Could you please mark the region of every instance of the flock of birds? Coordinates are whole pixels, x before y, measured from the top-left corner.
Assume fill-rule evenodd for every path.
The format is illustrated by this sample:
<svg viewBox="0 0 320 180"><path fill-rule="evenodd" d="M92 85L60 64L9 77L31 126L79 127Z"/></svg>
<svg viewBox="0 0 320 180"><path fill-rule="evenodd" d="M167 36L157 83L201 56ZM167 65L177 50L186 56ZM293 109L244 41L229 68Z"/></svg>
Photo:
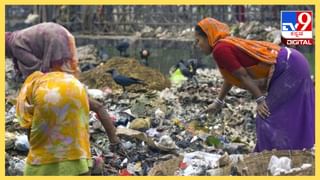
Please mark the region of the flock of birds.
<svg viewBox="0 0 320 180"><path fill-rule="evenodd" d="M195 76L197 69L201 68L205 68L206 65L201 62L200 60L196 59L189 59L185 60L180 60L173 68L174 71L178 69L180 69L182 75L186 77L187 79L193 81L198 87L198 82ZM144 81L136 78L126 76L121 74L115 69L110 69L105 72L111 74L112 78L115 82L117 84L122 87L124 93L126 94L126 87L135 84L147 85ZM122 57L129 57L129 55L127 51L130 45L127 41L121 41L115 48L119 51L119 55ZM141 59L141 63L146 66L149 66L148 59L150 55L151 54L149 50L145 48L142 48L139 53ZM105 50L103 49L99 49L98 54L99 57L103 59L107 59L108 57Z"/></svg>

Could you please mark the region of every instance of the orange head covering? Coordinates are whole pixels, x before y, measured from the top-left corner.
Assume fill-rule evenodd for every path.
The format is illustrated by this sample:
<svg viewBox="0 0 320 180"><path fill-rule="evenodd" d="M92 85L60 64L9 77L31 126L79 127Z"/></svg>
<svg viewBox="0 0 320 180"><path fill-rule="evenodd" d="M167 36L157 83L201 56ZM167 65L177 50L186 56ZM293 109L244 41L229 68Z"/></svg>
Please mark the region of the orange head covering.
<svg viewBox="0 0 320 180"><path fill-rule="evenodd" d="M198 24L207 36L209 45L213 48L217 42L220 41L227 42L234 45L238 47L246 53L251 56L252 56L258 60L270 64L275 64L278 53L280 49L281 48L277 45L269 42L259 41L248 40L240 38L232 37L230 35L229 29L228 25L221 22L213 18L206 18L202 20L198 23Z"/></svg>

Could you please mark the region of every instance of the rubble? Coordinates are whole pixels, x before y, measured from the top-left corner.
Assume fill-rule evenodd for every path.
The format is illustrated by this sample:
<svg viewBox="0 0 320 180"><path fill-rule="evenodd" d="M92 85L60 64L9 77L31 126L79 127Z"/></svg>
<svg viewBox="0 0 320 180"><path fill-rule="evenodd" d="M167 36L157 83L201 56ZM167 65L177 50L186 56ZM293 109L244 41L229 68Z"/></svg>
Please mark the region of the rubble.
<svg viewBox="0 0 320 180"><path fill-rule="evenodd" d="M281 32L278 27L264 24L258 21L250 21L246 22L243 22L230 25L230 32L232 36L240 37L242 38L254 40L259 40L272 42L277 44L281 44ZM145 26L141 31L136 33L137 34L144 38L168 39L174 38L180 40L194 40L194 27L185 28L183 29L181 28L175 31L171 29L161 27L153 28L149 26Z"/></svg>
<svg viewBox="0 0 320 180"><path fill-rule="evenodd" d="M80 70L83 72L87 71L96 67L100 64L106 62L98 56L98 51L96 47L92 44L88 44L90 45L82 46L78 47L77 50L77 55L78 57Z"/></svg>
<svg viewBox="0 0 320 180"><path fill-rule="evenodd" d="M242 38L253 40L267 41L272 42L276 44L280 44L281 42L281 32L278 28L270 26L268 26L257 21L247 21L249 22L233 24L230 28L231 35Z"/></svg>
<svg viewBox="0 0 320 180"><path fill-rule="evenodd" d="M145 26L138 34L140 34L141 37L146 38L168 39L173 39L184 40L193 40L194 38L194 28L184 28L186 29L181 28L175 31L173 30L169 30L167 27L166 29L160 26L156 28L153 28L149 26Z"/></svg>
<svg viewBox="0 0 320 180"><path fill-rule="evenodd" d="M148 26L145 26L141 31L141 37L153 37L157 34L155 33L160 33L161 31L161 27L160 30L158 28L155 32L154 29Z"/></svg>
<svg viewBox="0 0 320 180"><path fill-rule="evenodd" d="M134 69L137 62L132 59L116 58L110 60L105 64L85 73L82 77L82 81L91 88L98 88L88 94L100 94L94 97L104 104L117 129L116 133L120 138L126 154L122 155L115 153L111 153L109 149L110 143L102 126L95 114L91 112L89 121L90 131L91 150L94 163L93 175L117 175L121 176L130 175L187 175L268 175L268 165L271 155L284 156L276 152L269 153L252 153L255 143L255 104L248 92L236 88L232 88L225 100L226 104L218 113L206 116L197 116L199 112L211 104L218 93L222 84L221 76L217 70L208 69L198 70L195 77L199 83L199 88L191 81L187 81L157 90L137 91L140 87L132 87L127 96L123 96L112 82L109 76L103 73L108 67L119 67L120 72L123 65L131 68L123 69L123 73L143 79L149 82L148 75L140 78ZM15 111L14 106L6 110L6 169L16 169L15 164L21 165L27 153L19 151L14 147L18 134L25 134L18 126L14 116ZM297 160L299 153L294 156L286 156L292 159L294 168L301 168L288 173L305 174L314 174L314 155L300 152L301 156L306 158L302 160ZM89 81L96 81L92 84L98 83L96 87L90 87ZM159 77L155 75L150 77L154 81L159 81ZM253 167L256 163L261 163L264 165ZM20 159L13 162L12 157ZM108 87L113 88L112 92ZM257 167L264 167L258 170Z"/></svg>

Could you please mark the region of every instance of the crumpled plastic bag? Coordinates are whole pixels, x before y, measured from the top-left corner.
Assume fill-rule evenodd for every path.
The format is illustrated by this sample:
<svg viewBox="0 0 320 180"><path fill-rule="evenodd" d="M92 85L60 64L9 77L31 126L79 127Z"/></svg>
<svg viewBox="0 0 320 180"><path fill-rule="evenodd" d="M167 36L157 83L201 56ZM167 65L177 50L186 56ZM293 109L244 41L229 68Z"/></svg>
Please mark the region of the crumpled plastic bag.
<svg viewBox="0 0 320 180"><path fill-rule="evenodd" d="M175 143L169 135L164 135L160 138L159 142L155 142L156 145L158 149L159 149L163 151L172 151L176 149L178 149L178 148Z"/></svg>
<svg viewBox="0 0 320 180"><path fill-rule="evenodd" d="M271 173L273 176L280 175L282 173L286 173L290 171L291 169L292 164L292 160L291 159L287 157L283 157L279 158L278 157L273 155L270 160L269 162L268 169Z"/></svg>
<svg viewBox="0 0 320 180"><path fill-rule="evenodd" d="M196 151L191 153L186 153L184 156L183 162L187 164L187 168L180 172L180 176L181 175L185 176L206 175L204 174L207 169L211 169L216 168L219 164L219 160L221 156L222 155L209 153L198 151Z"/></svg>
<svg viewBox="0 0 320 180"><path fill-rule="evenodd" d="M18 136L16 141L15 144L15 148L20 151L28 151L29 149L29 143L27 135L22 135Z"/></svg>
<svg viewBox="0 0 320 180"><path fill-rule="evenodd" d="M170 78L169 78L172 84L179 85L181 85L184 81L188 80L187 79L182 73L180 69L176 69L170 76Z"/></svg>

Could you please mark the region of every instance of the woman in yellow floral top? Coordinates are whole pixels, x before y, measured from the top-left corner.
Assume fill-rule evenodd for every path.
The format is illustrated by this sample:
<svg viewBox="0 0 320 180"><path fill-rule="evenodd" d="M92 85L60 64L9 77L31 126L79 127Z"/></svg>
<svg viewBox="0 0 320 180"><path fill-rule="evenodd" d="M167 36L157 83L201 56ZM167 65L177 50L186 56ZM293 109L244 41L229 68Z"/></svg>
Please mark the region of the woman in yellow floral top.
<svg viewBox="0 0 320 180"><path fill-rule="evenodd" d="M84 104L85 99L81 96L81 103L77 102L71 102L71 99L79 99L75 93L81 90L80 86L75 86L63 83L64 81L77 82L77 80L61 73L47 73L54 71L60 71L71 74L78 78L79 71L75 40L73 36L68 30L57 24L53 23L41 23L31 27L13 32L6 32L5 36L6 56L13 58L13 61L18 74L22 74L23 80L27 79L24 84L24 90L20 94L18 100L20 102L18 112L23 126L31 130L31 137L30 141L31 147L31 154L29 154L25 175L75 175L85 171L88 167L87 161L82 160L85 145L83 143L87 141L85 137L76 147L77 142L69 138L64 139L66 131L87 133L87 131L83 131L84 110L89 106L90 110L96 113L98 118L102 124L110 141L110 151L120 154L125 154L119 139L116 135L116 129L103 104L92 98L88 98ZM39 94L43 88L51 89L48 96L40 96ZM80 123L82 129L76 126L69 126L72 118ZM50 97L51 105L44 103L49 99L40 99L45 97ZM39 149L45 147L53 153ZM43 131L47 131L47 136L40 135ZM84 138L79 136L84 134L72 134L79 138ZM60 103L67 103L63 106L57 105ZM61 157L58 164L48 162L56 162ZM40 71L47 74L43 74L34 71ZM73 150L78 146L80 150ZM29 94L26 94L26 89L28 89ZM79 170L80 166L85 168ZM59 120L63 118L63 123ZM65 156L65 152L70 154ZM82 154L78 154L81 150ZM55 154L54 158L51 154ZM50 107L52 109L45 109ZM41 122L43 124L37 125ZM51 143L49 145L44 143ZM69 160L77 158L71 161Z"/></svg>
<svg viewBox="0 0 320 180"><path fill-rule="evenodd" d="M63 72L58 72L44 73L37 71L29 76L24 83L17 100L17 115L22 127L30 129L30 135L29 137L30 147L25 170L25 175L79 175L88 173L91 165L91 161L88 119L89 121L89 103L85 88L74 76Z"/></svg>

